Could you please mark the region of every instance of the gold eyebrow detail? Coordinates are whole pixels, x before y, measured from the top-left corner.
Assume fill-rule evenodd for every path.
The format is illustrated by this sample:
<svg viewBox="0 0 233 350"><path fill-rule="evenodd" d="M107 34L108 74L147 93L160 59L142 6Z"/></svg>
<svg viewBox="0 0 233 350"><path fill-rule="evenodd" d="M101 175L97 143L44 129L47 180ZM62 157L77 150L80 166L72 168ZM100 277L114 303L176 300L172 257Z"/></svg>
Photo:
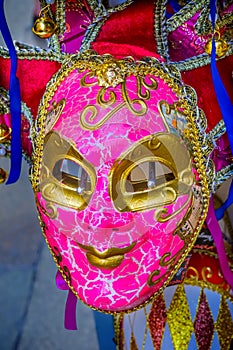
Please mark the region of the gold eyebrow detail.
<svg viewBox="0 0 233 350"><path fill-rule="evenodd" d="M159 133L155 135L150 135L142 139L121 155L115 162L109 174L109 191L115 207L119 211L141 211L148 210L152 208L160 208L175 201L178 196L182 194L189 194L192 192L191 188L194 181L194 176L192 170L191 158L188 151L177 135L166 133ZM145 186L142 182L136 183L132 191L126 190L130 175L135 168L146 162L149 164L157 163L161 165L163 172L165 168L170 172L161 174L161 176L156 175L156 179L157 183L151 188Z"/></svg>
<svg viewBox="0 0 233 350"><path fill-rule="evenodd" d="M95 169L92 164L87 161L78 151L73 143L61 137L58 132L52 131L45 136L45 141L42 162L40 177L40 188L43 198L49 202L79 210L85 209L89 202L94 190L96 182L96 176ZM84 191L80 192L78 187L81 180L78 177L68 173L62 172L59 167L56 171L56 167L64 161L72 162L84 172L88 178L88 183ZM56 173L60 174L61 178L60 181Z"/></svg>

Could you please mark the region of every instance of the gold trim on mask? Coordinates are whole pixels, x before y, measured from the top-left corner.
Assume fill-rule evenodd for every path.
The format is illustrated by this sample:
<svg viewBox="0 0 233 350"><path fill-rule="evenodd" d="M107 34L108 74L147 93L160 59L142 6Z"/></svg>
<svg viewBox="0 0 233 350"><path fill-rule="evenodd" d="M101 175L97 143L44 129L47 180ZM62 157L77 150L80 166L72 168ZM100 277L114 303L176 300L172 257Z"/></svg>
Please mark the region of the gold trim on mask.
<svg viewBox="0 0 233 350"><path fill-rule="evenodd" d="M59 133L52 131L45 136L45 141L40 178L40 188L43 198L50 202L55 202L56 204L72 208L79 210L83 210L87 206L95 188L96 178L94 167L87 161L83 157L77 150L74 144L60 137ZM75 166L79 167L84 175L85 184L82 189L82 176L71 174L62 170L62 164L65 160L74 163Z"/></svg>
<svg viewBox="0 0 233 350"><path fill-rule="evenodd" d="M168 266L168 270L163 274L159 277L160 273L161 273L160 269L157 269L152 272L148 278L147 283L149 287L153 287L154 286L164 279L165 279L165 277L169 275L172 269L174 268L175 260L177 260L180 254L181 256L183 249L181 249L181 250L172 256L170 252L165 253L160 259L159 262L159 266L164 267ZM157 279L153 280L155 276L155 278Z"/></svg>
<svg viewBox="0 0 233 350"><path fill-rule="evenodd" d="M52 129L62 113L63 110L66 104L66 100L64 98L57 102L55 101L52 102L52 107L48 111L46 121L46 130L47 132Z"/></svg>
<svg viewBox="0 0 233 350"><path fill-rule="evenodd" d="M160 133L145 137L136 143L116 160L109 175L109 191L115 207L119 212L128 211L142 211L154 208L160 208L161 206L171 204L176 200L178 196L185 194L190 194L194 179L190 157L187 150L176 135L165 133ZM151 187L145 176L145 179L137 181L129 180L134 168L147 162L149 166L155 164L154 173L154 183ZM169 173L156 174L156 163L168 169Z"/></svg>
<svg viewBox="0 0 233 350"><path fill-rule="evenodd" d="M57 208L49 202L46 203L46 209L43 207L37 197L36 198L36 203L38 207L43 213L43 214L52 219L58 218L57 217Z"/></svg>

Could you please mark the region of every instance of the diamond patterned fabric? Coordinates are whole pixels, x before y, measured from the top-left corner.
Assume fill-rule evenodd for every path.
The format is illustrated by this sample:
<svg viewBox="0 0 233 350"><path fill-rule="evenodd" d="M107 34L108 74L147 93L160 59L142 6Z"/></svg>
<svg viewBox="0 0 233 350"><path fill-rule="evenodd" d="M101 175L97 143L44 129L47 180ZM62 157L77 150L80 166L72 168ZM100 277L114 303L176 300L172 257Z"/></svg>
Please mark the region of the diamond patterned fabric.
<svg viewBox="0 0 233 350"><path fill-rule="evenodd" d="M173 343L175 350L183 350L187 349L190 339L192 333L194 329L188 304L185 293L183 283L177 287L177 288L167 313L167 320L169 325Z"/></svg>
<svg viewBox="0 0 233 350"><path fill-rule="evenodd" d="M206 297L203 290L201 292L199 303L195 320L194 325L195 333L198 345L198 350L203 350L210 349L210 347L212 340L214 332L214 322L212 314Z"/></svg>
<svg viewBox="0 0 233 350"><path fill-rule="evenodd" d="M162 294L157 297L152 306L152 308L149 317L150 334L153 341L153 344L156 350L160 349L163 336L164 330L166 323L166 305L164 299L163 294Z"/></svg>
<svg viewBox="0 0 233 350"><path fill-rule="evenodd" d="M183 284L178 285L169 305L165 299L164 294L159 295L153 302L147 316L144 317L144 321L142 321L142 313L140 313L141 318L137 320L137 314L140 310L127 315L124 319L122 333L122 340L124 337L124 329L127 325L128 319L134 320L135 325L130 327L132 332L130 338L123 341L124 345L120 346L119 350L133 349L140 350L151 350L151 347L146 346L142 348L137 342L138 336L136 338L134 333L140 329L144 334L146 325L149 329L149 333L155 350L167 350L165 339L166 335L165 328L168 323L169 329L173 345L169 350L188 350L192 349L196 339L196 350L215 350L214 339L219 342L218 350L230 350L231 342L233 338L233 322L232 318L233 312L233 308L232 297L225 294L220 295L218 290L209 293L209 289L202 287L196 287L196 291L198 295L196 299L193 297L191 302L195 303L195 313L192 321L190 309L187 294L193 286L184 285L189 288L185 289ZM139 327L137 322L140 322L141 328ZM219 294L221 299L219 304ZM217 315L214 318L213 314Z"/></svg>

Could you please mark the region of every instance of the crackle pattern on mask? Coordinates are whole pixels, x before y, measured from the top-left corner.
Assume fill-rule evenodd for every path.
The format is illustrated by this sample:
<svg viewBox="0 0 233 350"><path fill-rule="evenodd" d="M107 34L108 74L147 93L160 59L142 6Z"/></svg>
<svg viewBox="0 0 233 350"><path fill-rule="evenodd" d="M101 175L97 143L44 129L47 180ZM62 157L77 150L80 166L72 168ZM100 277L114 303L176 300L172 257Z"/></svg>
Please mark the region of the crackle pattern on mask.
<svg viewBox="0 0 233 350"><path fill-rule="evenodd" d="M96 186L89 203L85 209L80 211L53 203L47 203L39 191L37 195L38 207L42 220L45 225L44 232L51 249L55 247L60 251L62 258L61 266L66 266L70 272L71 278L71 285L81 300L93 307L107 311L120 311L124 309L131 309L143 303L162 287L172 276L178 267L177 262L182 262L188 250L188 246L195 238L192 233L201 215L202 207L200 196L194 196L190 188L191 195L186 194L178 196L175 202L165 206L167 210L166 214L171 219L160 222L155 219L156 208L141 212L118 212L114 206L108 190L109 182L109 174L117 158L144 137L159 133L172 133L167 128L158 108L158 102L164 100L171 106L177 101L177 97L162 79L156 78L158 85L156 89L147 89L151 78L146 76L145 80L148 84L141 89L144 94L149 90L149 97L142 99L146 106L145 113L137 116L137 111L141 109L142 104L134 102L139 99L136 87L137 81L134 76L128 77L126 82L128 99L136 111L134 114L122 97L121 85L103 91L105 97L102 106L97 97L101 88L95 83L96 78L91 76L89 85L80 83L86 73L79 73L76 69L62 82L51 101L48 110L65 98L65 105L57 120L53 120L53 130L59 133L61 137L71 142L87 161L95 167L96 175ZM132 244L136 243L130 251L123 255L123 260L117 267L102 269L91 264L87 258L87 251L78 244L98 249L100 253L112 248L122 249ZM188 220L189 215L191 219L186 235L175 234L175 230L184 222L184 217ZM48 204L55 208L53 219L46 213L46 208ZM83 110L87 111L85 119L90 127L85 127L81 122ZM114 91L114 103L104 103L113 95L108 91ZM188 213L189 209L192 205L196 207L196 214ZM95 116L90 115L94 108L97 112ZM111 111L109 119L104 117ZM105 123L99 123L104 119ZM51 124L51 113L49 121Z"/></svg>

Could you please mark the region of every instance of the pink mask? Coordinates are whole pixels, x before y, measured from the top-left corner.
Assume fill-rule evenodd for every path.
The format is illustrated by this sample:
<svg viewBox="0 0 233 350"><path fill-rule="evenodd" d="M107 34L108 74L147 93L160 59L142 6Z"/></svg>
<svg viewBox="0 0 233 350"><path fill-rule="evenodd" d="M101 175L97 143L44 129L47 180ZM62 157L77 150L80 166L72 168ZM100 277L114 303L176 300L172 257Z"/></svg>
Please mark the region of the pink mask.
<svg viewBox="0 0 233 350"><path fill-rule="evenodd" d="M101 311L112 312L138 308L148 301L168 284L193 246L207 213L209 192L202 143L205 138L203 113L197 108L195 92L191 88L180 84L178 72L169 69L154 59L136 62L129 58L117 61L108 55L98 56L94 54L70 58L50 82L41 103L36 127L33 134L34 146L32 182L44 235L59 269L72 291L86 304Z"/></svg>

